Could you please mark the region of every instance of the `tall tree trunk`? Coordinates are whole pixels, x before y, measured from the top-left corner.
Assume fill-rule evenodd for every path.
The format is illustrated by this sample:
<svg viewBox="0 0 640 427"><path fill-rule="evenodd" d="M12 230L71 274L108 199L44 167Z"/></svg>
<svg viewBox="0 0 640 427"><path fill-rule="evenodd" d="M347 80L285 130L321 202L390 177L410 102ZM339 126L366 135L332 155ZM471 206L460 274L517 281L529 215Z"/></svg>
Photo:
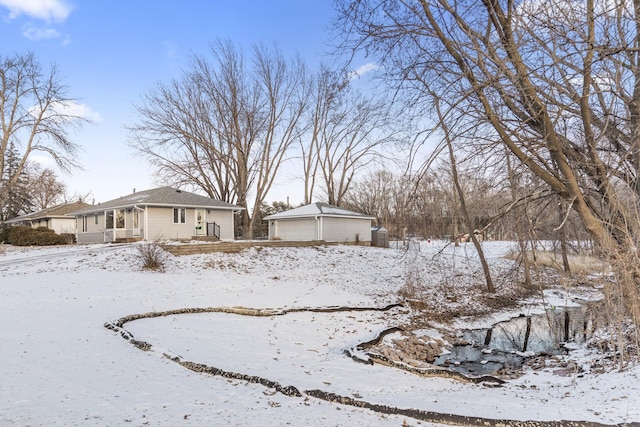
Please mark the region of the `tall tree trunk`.
<svg viewBox="0 0 640 427"><path fill-rule="evenodd" d="M505 155L509 180L510 185L512 202L514 206L513 210L516 227L515 227L519 250L524 273L524 286L528 288L532 288L531 272L531 268L527 251L526 239L522 221L523 216L519 204L517 191L518 185L512 165L509 151L505 147Z"/></svg>
<svg viewBox="0 0 640 427"><path fill-rule="evenodd" d="M491 275L490 269L485 257L483 249L474 232L474 228L466 204L465 195L459 180L456 159L454 154L454 150L447 126L443 121L443 116L439 106L439 102L436 100L436 109L445 135L444 137L448 148L453 180L460 204L461 210L468 228L470 236L478 254L483 270L487 288L487 292L495 293L495 287Z"/></svg>
<svg viewBox="0 0 640 427"><path fill-rule="evenodd" d="M568 249L566 232L565 230L566 220L563 219L564 215L564 206L563 202L561 198L559 198L558 207L558 214L560 223L558 231L559 233L558 235L560 243L562 261L563 263L563 268L566 273L571 273L571 270L568 258ZM566 214L568 215L568 211Z"/></svg>

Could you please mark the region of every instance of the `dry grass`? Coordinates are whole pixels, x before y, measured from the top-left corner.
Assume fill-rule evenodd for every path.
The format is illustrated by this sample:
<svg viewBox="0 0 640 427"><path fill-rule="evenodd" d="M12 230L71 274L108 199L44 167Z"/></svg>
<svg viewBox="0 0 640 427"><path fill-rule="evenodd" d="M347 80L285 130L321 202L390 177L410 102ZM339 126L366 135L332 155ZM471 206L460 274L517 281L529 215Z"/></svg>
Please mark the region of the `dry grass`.
<svg viewBox="0 0 640 427"><path fill-rule="evenodd" d="M456 266L448 265L446 259L441 269L433 267L433 260L422 258L418 255L407 260L409 266L405 272L404 284L397 293L420 317L422 321L436 321L444 324L457 317L466 316L479 316L517 306L523 301L539 293L544 289L596 283L603 274L611 271L611 267L599 258L580 255L569 256L571 275L564 274L561 255L550 251L536 251L535 256L536 273L533 286L525 286L522 271L517 265L518 253L513 253L501 260L496 260L492 266L492 276L496 289L496 293L487 293L480 267L459 262ZM534 253L528 253L532 266L534 262Z"/></svg>
<svg viewBox="0 0 640 427"><path fill-rule="evenodd" d="M603 259L593 256L572 254L568 256L569 265L571 272L580 275L584 275L608 273L612 271L611 266ZM537 251L534 253L530 251L527 254L529 262L539 267L551 268L559 272L563 272L563 264L561 254L548 251ZM518 258L518 253L513 252L506 257L514 260Z"/></svg>

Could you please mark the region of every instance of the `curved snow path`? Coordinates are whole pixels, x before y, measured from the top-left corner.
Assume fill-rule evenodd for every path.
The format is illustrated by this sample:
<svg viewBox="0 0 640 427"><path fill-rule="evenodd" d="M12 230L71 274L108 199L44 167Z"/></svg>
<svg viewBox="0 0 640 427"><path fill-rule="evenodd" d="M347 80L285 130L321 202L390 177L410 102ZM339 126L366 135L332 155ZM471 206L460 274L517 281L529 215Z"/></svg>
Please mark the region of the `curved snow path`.
<svg viewBox="0 0 640 427"><path fill-rule="evenodd" d="M277 382L258 376L232 372L204 364L184 360L179 356L163 353L164 357L192 371L232 379L240 380L263 385L287 396L296 397L307 396L331 402L370 410L379 413L393 415L400 415L426 422L451 425L478 426L535 427L640 427L640 423L631 423L609 424L587 421L523 421L458 415L408 408L400 408L392 406L376 404L321 390L315 389L300 391L297 387L290 385L285 386ZM323 313L347 311L387 311L401 304L392 304L382 308L368 307L345 307L299 308L283 310L259 309L240 307L223 307L189 308L129 315L121 318L114 322L107 322L104 326L119 333L122 337L143 351L151 350L152 344L134 339L133 335L124 328L124 324L137 320L184 314L215 313L226 313L247 316L278 316L296 312L314 312Z"/></svg>

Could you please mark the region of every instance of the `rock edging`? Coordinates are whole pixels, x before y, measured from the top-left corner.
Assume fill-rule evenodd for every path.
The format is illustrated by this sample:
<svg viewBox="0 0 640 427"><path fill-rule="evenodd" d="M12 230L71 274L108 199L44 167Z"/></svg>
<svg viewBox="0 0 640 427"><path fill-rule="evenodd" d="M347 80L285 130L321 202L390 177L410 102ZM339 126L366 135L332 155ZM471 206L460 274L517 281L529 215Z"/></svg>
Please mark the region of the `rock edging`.
<svg viewBox="0 0 640 427"><path fill-rule="evenodd" d="M640 427L640 423L607 424L585 421L525 421L494 419L442 413L409 408L400 408L387 405L376 404L320 390L299 390L294 386L284 386L277 382L262 377L227 371L208 365L184 360L180 357L163 353L163 357L195 372L258 384L265 386L290 397L301 397L305 395L330 402L361 408L388 415L400 415L427 422L460 426L547 427ZM134 339L133 335L122 327L133 320L183 314L218 312L252 316L264 316L283 315L289 312L311 311L316 312L356 311L373 310L385 311L402 304L392 304L382 308L350 308L346 307L300 308L286 310L256 309L241 307L224 307L190 308L130 315L121 318L114 322L108 322L103 325L108 329L112 330L136 347L144 351L149 351L153 348L150 343ZM404 369L412 368L424 376L441 376L442 372L432 375L437 372L411 367L407 365L401 366L397 363L375 354L367 354L370 358L380 363ZM385 334L400 328L390 328L365 344L371 345L379 342ZM441 370L452 376L463 374L446 370ZM358 357L356 352L351 352L352 357ZM470 382L481 382L486 380L473 380ZM492 381L497 380L490 376Z"/></svg>

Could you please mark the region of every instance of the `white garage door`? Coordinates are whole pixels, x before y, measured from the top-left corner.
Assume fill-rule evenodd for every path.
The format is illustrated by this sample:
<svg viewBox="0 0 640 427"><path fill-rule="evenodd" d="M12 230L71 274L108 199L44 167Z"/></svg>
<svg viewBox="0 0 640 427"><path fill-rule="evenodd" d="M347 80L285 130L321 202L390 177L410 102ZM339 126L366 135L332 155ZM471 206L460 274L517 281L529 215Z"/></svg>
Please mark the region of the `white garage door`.
<svg viewBox="0 0 640 427"><path fill-rule="evenodd" d="M290 241L307 241L316 240L316 219L293 219L291 220L278 220L278 236L281 240Z"/></svg>

